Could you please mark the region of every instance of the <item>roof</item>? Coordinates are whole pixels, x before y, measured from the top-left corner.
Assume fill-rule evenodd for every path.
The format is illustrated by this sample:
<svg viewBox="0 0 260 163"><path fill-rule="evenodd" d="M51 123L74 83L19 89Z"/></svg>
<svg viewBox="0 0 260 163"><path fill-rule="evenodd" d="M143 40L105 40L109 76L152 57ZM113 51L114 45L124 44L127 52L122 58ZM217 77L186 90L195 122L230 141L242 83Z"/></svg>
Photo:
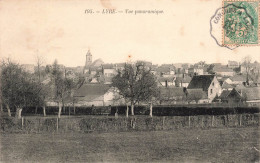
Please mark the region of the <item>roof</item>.
<svg viewBox="0 0 260 163"><path fill-rule="evenodd" d="M165 98L174 97L181 96L185 96L185 94L183 90L183 88L176 87L172 88L166 87L168 88L163 87L165 88L160 88L160 93L162 97L167 97Z"/></svg>
<svg viewBox="0 0 260 163"><path fill-rule="evenodd" d="M104 64L103 60L102 59L98 59L96 60L92 63L90 67L98 67L102 65L103 64Z"/></svg>
<svg viewBox="0 0 260 163"><path fill-rule="evenodd" d="M112 64L102 64L103 69L114 69L114 65Z"/></svg>
<svg viewBox="0 0 260 163"><path fill-rule="evenodd" d="M161 82L169 81L173 81L175 77L171 76L173 77L158 77L158 81Z"/></svg>
<svg viewBox="0 0 260 163"><path fill-rule="evenodd" d="M233 86L224 81L222 85L222 89L235 88Z"/></svg>
<svg viewBox="0 0 260 163"><path fill-rule="evenodd" d="M220 99L224 99L228 96L231 91L232 90L223 90L220 96L219 97Z"/></svg>
<svg viewBox="0 0 260 163"><path fill-rule="evenodd" d="M236 61L230 61L229 59L228 64L231 65L238 65L238 62Z"/></svg>
<svg viewBox="0 0 260 163"><path fill-rule="evenodd" d="M127 64L124 62L122 63L117 63L115 64L117 68L118 67L123 67Z"/></svg>
<svg viewBox="0 0 260 163"><path fill-rule="evenodd" d="M74 97L86 97L91 100L103 95L108 91L110 87L109 85L101 84L83 84L82 86L75 91Z"/></svg>
<svg viewBox="0 0 260 163"><path fill-rule="evenodd" d="M245 97L247 101L258 100L260 99L260 87L248 87L244 89L242 89L242 93L243 97Z"/></svg>
<svg viewBox="0 0 260 163"><path fill-rule="evenodd" d="M239 90L247 88L242 84L237 84L239 85L235 85L235 89L239 91Z"/></svg>
<svg viewBox="0 0 260 163"><path fill-rule="evenodd" d="M223 90L219 98L222 100L227 100L227 98L234 98L241 99L242 98L240 94L237 90L233 88L232 90Z"/></svg>
<svg viewBox="0 0 260 163"><path fill-rule="evenodd" d="M163 64L159 67L167 67L173 69L175 69L175 66L172 64Z"/></svg>
<svg viewBox="0 0 260 163"><path fill-rule="evenodd" d="M237 81L244 82L246 81L246 76L244 75L235 75L229 78L233 81Z"/></svg>
<svg viewBox="0 0 260 163"><path fill-rule="evenodd" d="M183 83L191 83L189 82L193 79L189 76L186 76L182 77L176 77L176 80Z"/></svg>
<svg viewBox="0 0 260 163"><path fill-rule="evenodd" d="M229 68L225 67L217 67L215 68L214 66L214 71L217 72L233 72L233 70Z"/></svg>
<svg viewBox="0 0 260 163"><path fill-rule="evenodd" d="M104 82L107 83L112 83L112 81L113 77L110 77L104 76Z"/></svg>
<svg viewBox="0 0 260 163"><path fill-rule="evenodd" d="M159 66L161 67L158 67L156 71L160 73L165 73L170 72L170 67L163 66Z"/></svg>
<svg viewBox="0 0 260 163"><path fill-rule="evenodd" d="M196 89L200 88L204 91L206 91L209 87L211 83L215 76L213 75L199 75L197 76L193 76L193 77L187 88L188 89Z"/></svg>

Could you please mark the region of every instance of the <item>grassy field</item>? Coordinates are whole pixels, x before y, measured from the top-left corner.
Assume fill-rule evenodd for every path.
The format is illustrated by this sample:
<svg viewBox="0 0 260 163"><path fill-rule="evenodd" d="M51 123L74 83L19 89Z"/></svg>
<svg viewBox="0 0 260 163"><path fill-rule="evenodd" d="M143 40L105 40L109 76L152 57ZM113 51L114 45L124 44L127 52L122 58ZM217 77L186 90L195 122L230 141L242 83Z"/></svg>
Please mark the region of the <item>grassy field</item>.
<svg viewBox="0 0 260 163"><path fill-rule="evenodd" d="M258 127L249 127L247 128L226 128L216 129L216 128L201 130L203 129L187 129L168 131L138 132L103 133L91 133L85 134L81 133L69 134L21 134L9 133L7 134L1 133L0 137L1 143L1 162L18 162L20 161L41 162L124 162L128 161L141 162L159 161L162 162L170 161L177 162L255 162L259 161L259 131Z"/></svg>

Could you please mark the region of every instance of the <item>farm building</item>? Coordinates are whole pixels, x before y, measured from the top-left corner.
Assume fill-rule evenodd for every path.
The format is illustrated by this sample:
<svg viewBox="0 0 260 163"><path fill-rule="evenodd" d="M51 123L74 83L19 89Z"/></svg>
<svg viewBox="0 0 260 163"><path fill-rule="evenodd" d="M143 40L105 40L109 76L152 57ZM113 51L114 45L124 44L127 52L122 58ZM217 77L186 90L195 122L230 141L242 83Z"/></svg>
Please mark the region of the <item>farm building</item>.
<svg viewBox="0 0 260 163"><path fill-rule="evenodd" d="M245 88L240 90L240 92L245 99L247 104L250 106L260 106L260 87L247 87Z"/></svg>
<svg viewBox="0 0 260 163"><path fill-rule="evenodd" d="M221 94L222 90L220 85L215 75L199 75L197 76L193 76L193 77L187 88L187 90L192 89L202 89L206 94L209 102L213 102L212 101L217 95L219 96Z"/></svg>
<svg viewBox="0 0 260 163"><path fill-rule="evenodd" d="M98 84L95 83L91 84L84 84L79 88L76 91L74 95L75 105L76 106L80 107L81 106L104 106L115 105L119 105L123 102L122 99L119 98L119 95L114 88L109 85L103 84Z"/></svg>
<svg viewBox="0 0 260 163"><path fill-rule="evenodd" d="M176 87L164 87L160 88L160 104L167 104L165 105L172 104L180 104L185 102L186 100L186 95L183 88L179 87L180 88Z"/></svg>
<svg viewBox="0 0 260 163"><path fill-rule="evenodd" d="M233 104L231 103L238 103L243 101L243 97L241 93L239 92L234 88L231 90L223 90L220 96L219 97L221 100L221 102L229 103Z"/></svg>

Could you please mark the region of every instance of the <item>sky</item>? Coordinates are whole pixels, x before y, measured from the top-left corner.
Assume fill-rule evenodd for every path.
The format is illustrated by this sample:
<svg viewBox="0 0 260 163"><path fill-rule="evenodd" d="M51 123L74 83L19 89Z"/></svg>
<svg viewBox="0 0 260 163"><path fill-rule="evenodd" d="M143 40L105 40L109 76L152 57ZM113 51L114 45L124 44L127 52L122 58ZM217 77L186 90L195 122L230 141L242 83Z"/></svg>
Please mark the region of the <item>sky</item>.
<svg viewBox="0 0 260 163"><path fill-rule="evenodd" d="M195 63L201 61L205 61L208 63L221 63L226 64L228 60L232 60L240 62L245 56L250 55L252 59L260 62L260 46L244 47L239 47L234 50L230 50L223 47L219 47L210 35L210 19L218 8L222 6L222 0L130 0L64 0L0 0L0 58L9 58L21 64L36 64L37 55L41 57L45 64L51 64L56 58L60 64L67 66L84 66L86 54L89 48L93 56L93 60L101 58L106 63L113 63L124 62L128 60L128 55L133 60L144 60L152 62L155 64L174 63ZM160 14L133 14L125 13L126 9L135 11L136 10L160 10L164 12ZM124 13L108 14L102 14L102 9L114 9ZM85 11L89 9L96 11L100 11L101 13L86 14Z"/></svg>

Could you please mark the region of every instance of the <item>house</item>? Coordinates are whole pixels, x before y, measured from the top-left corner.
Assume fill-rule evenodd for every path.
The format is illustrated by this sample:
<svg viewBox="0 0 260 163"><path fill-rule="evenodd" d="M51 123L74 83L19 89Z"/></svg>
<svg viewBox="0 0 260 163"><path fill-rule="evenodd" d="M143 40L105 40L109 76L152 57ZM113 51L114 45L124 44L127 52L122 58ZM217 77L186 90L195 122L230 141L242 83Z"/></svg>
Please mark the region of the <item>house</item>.
<svg viewBox="0 0 260 163"><path fill-rule="evenodd" d="M259 76L260 72L260 62L259 64L256 60L253 64L252 62L251 69L250 73L252 74L256 74L254 75L258 74Z"/></svg>
<svg viewBox="0 0 260 163"><path fill-rule="evenodd" d="M118 103L120 103L120 101L116 101L116 99L115 99L118 94L115 90L114 88L110 87L110 85L100 84L83 84L81 87L76 90L74 94L75 106L104 106L115 105Z"/></svg>
<svg viewBox="0 0 260 163"><path fill-rule="evenodd" d="M193 77L187 88L187 90L190 89L202 89L206 94L209 102L213 102L212 101L218 94L218 96L220 95L222 90L220 84L217 79L215 75L199 75L197 76L193 76Z"/></svg>
<svg viewBox="0 0 260 163"><path fill-rule="evenodd" d="M33 74L35 70L35 66L32 64L22 64L21 67L27 72L32 74L32 72Z"/></svg>
<svg viewBox="0 0 260 163"><path fill-rule="evenodd" d="M150 72L154 75L156 75L156 71L158 67L157 65L151 65L150 68Z"/></svg>
<svg viewBox="0 0 260 163"><path fill-rule="evenodd" d="M223 91L224 90L231 90L235 87L233 86L232 85L227 83L228 82L224 82L221 86Z"/></svg>
<svg viewBox="0 0 260 163"><path fill-rule="evenodd" d="M171 76L167 77L158 77L157 81L158 79L158 86L168 87L171 86L175 86L175 82L174 81L175 77L174 76Z"/></svg>
<svg viewBox="0 0 260 163"><path fill-rule="evenodd" d="M173 68L169 66L161 66L157 68L156 73L157 75L163 77L167 77L175 74L174 68Z"/></svg>
<svg viewBox="0 0 260 163"><path fill-rule="evenodd" d="M116 69L115 69L113 64L103 64L102 67L103 75L107 77L111 77L115 76L117 72Z"/></svg>
<svg viewBox="0 0 260 163"><path fill-rule="evenodd" d="M121 70L119 71L123 70L126 64L127 63L116 63L115 66L116 71L118 71Z"/></svg>
<svg viewBox="0 0 260 163"><path fill-rule="evenodd" d="M231 83L228 84L245 84L247 80L247 79L246 75L235 75L232 77L230 77Z"/></svg>
<svg viewBox="0 0 260 163"><path fill-rule="evenodd" d="M218 80L221 86L223 86L221 85L225 82L229 84L232 84L232 79L231 81L230 77L225 76L223 77L218 78Z"/></svg>
<svg viewBox="0 0 260 163"><path fill-rule="evenodd" d="M220 96L219 95L219 99L221 100L221 102L232 104L237 104L243 102L243 98L241 93L239 92L234 88L231 90L223 90Z"/></svg>
<svg viewBox="0 0 260 163"><path fill-rule="evenodd" d="M245 88L240 90L240 92L245 99L247 104L250 106L260 106L260 87L247 87Z"/></svg>
<svg viewBox="0 0 260 163"><path fill-rule="evenodd" d="M188 73L190 76L197 75L203 75L204 73L204 71L202 67L201 68L197 67L192 67L194 68L190 68L188 69Z"/></svg>
<svg viewBox="0 0 260 163"><path fill-rule="evenodd" d="M227 67L214 67L213 70L214 71L216 75L223 76L233 76L235 73L233 70Z"/></svg>
<svg viewBox="0 0 260 163"><path fill-rule="evenodd" d="M181 76L183 77L176 77L175 82L175 86L178 87L186 87L187 88L191 80L191 77L186 75Z"/></svg>
<svg viewBox="0 0 260 163"><path fill-rule="evenodd" d="M173 104L181 104L186 102L186 95L183 88L169 87L165 88L167 87L164 87L160 88L160 95L159 100L160 104L168 105Z"/></svg>
<svg viewBox="0 0 260 163"><path fill-rule="evenodd" d="M230 61L229 59L228 64L228 68L234 69L232 68L238 68L239 67L239 63L235 61Z"/></svg>
<svg viewBox="0 0 260 163"><path fill-rule="evenodd" d="M112 81L113 77L109 77L102 75L101 75L98 77L97 78L99 82L99 83L108 84L112 84Z"/></svg>

